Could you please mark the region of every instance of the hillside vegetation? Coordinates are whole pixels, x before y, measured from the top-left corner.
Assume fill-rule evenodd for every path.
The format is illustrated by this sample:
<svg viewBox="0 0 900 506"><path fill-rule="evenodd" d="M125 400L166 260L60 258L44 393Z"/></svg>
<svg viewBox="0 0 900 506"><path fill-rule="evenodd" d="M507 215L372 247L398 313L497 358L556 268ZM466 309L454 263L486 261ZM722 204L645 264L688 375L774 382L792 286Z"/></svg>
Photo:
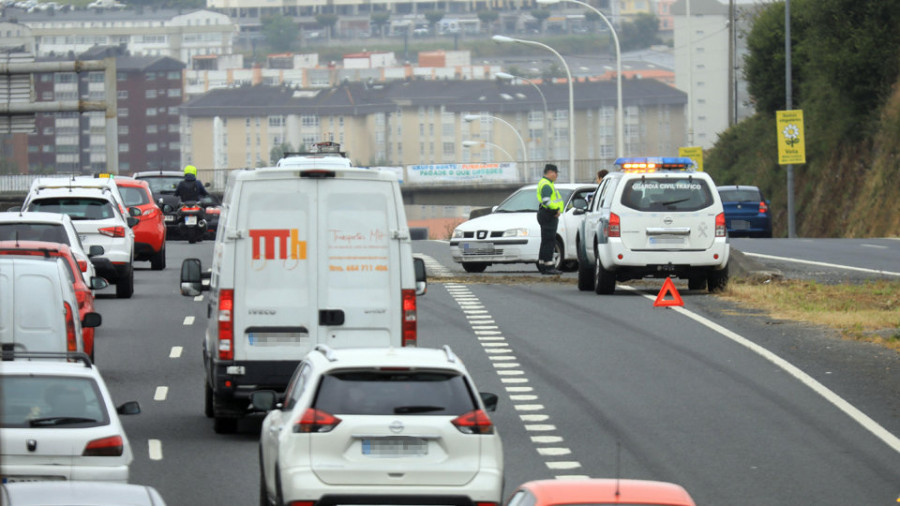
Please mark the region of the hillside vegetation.
<svg viewBox="0 0 900 506"><path fill-rule="evenodd" d="M859 2L855 0L792 0L791 11L793 108L804 110L807 164L794 166L796 234L801 237L900 237L900 85L900 31L900 2ZM764 6L747 38L750 51L745 64L745 78L759 113L727 130L705 157L705 167L720 184L759 184L771 201L776 236L786 237L788 224L786 167L778 165L775 111L785 109L784 2Z"/></svg>

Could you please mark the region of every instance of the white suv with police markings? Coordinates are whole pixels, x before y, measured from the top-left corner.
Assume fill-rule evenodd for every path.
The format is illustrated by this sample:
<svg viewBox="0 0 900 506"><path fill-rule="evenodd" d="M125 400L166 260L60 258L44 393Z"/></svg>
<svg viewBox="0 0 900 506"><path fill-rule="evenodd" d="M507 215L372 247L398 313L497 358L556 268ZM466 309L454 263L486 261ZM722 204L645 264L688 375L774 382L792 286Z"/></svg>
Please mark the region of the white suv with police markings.
<svg viewBox="0 0 900 506"><path fill-rule="evenodd" d="M707 173L694 171L691 158L648 157L644 158L621 158L615 161L616 169L605 177L587 209L575 211L583 216L577 238L579 261L578 288L584 291L593 289L598 294L614 293L616 282L634 279L676 277L688 280L689 289L721 290L727 283L730 246L726 233L723 207L714 182Z"/></svg>
<svg viewBox="0 0 900 506"><path fill-rule="evenodd" d="M496 409L497 395L478 392L462 361L446 346L442 349L406 348L357 348L333 349L320 344L301 361L282 397L272 391L253 391L251 401L258 410L272 409L262 424L260 446L260 505L285 505L330 506L348 504L416 504L470 506L489 506L501 503L503 490L503 453L499 433L486 412Z"/></svg>

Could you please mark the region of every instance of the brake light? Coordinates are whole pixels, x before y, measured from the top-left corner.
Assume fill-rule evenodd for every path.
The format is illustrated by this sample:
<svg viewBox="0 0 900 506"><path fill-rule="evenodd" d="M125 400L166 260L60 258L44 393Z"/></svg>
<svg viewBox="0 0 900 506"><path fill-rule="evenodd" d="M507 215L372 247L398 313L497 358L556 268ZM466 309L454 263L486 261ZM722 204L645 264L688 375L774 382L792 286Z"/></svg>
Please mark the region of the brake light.
<svg viewBox="0 0 900 506"><path fill-rule="evenodd" d="M87 261L83 260L78 260L77 263L81 272L87 272Z"/></svg>
<svg viewBox="0 0 900 506"><path fill-rule="evenodd" d="M452 420L451 423L461 432L465 434L494 434L494 427L488 415L482 410L478 409L464 414Z"/></svg>
<svg viewBox="0 0 900 506"><path fill-rule="evenodd" d="M64 302L65 312L66 335L67 349L69 352L73 352L77 351L77 345L74 315L72 308L68 302Z"/></svg>
<svg viewBox="0 0 900 506"><path fill-rule="evenodd" d="M413 347L417 346L417 303L415 289L403 289L402 294L402 346L406 346Z"/></svg>
<svg viewBox="0 0 900 506"><path fill-rule="evenodd" d="M153 218L154 217L159 213L159 209L155 207L152 207L147 209L142 212L142 216L149 218Z"/></svg>
<svg viewBox="0 0 900 506"><path fill-rule="evenodd" d="M123 438L120 436L112 436L91 441L87 444L81 456L120 456L123 454L124 448Z"/></svg>
<svg viewBox="0 0 900 506"><path fill-rule="evenodd" d="M335 428L342 420L324 411L308 408L304 413L301 418L293 427L293 433L324 433L329 432Z"/></svg>
<svg viewBox="0 0 900 506"><path fill-rule="evenodd" d="M315 503L315 501L292 501L288 503L288 506L313 506Z"/></svg>
<svg viewBox="0 0 900 506"><path fill-rule="evenodd" d="M83 309L86 301L86 292L81 290L76 290L75 293L78 304L79 310Z"/></svg>
<svg viewBox="0 0 900 506"><path fill-rule="evenodd" d="M621 235L620 217L614 213L610 213L609 221L606 226L606 237L620 237Z"/></svg>
<svg viewBox="0 0 900 506"><path fill-rule="evenodd" d="M715 219L715 237L726 237L726 222L724 213L719 213Z"/></svg>
<svg viewBox="0 0 900 506"><path fill-rule="evenodd" d="M231 289L224 289L219 292L218 307L218 353L219 359L226 360L233 360L234 356L233 340L233 311L234 291Z"/></svg>
<svg viewBox="0 0 900 506"><path fill-rule="evenodd" d="M489 502L475 502L475 506L497 506L498 504L499 503Z"/></svg>
<svg viewBox="0 0 900 506"><path fill-rule="evenodd" d="M758 212L761 214L765 214L767 212L768 208L767 204L763 201L762 200L759 204L759 208Z"/></svg>
<svg viewBox="0 0 900 506"><path fill-rule="evenodd" d="M99 229L98 232L103 235L111 237L125 237L125 228L120 226L116 226L114 227L108 227Z"/></svg>

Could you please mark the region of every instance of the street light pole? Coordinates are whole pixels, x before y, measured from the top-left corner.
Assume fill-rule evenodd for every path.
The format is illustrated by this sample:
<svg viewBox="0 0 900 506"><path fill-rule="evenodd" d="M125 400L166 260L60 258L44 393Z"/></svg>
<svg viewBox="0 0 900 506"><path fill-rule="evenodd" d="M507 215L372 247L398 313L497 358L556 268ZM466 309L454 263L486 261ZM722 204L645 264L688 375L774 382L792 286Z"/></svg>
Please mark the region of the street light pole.
<svg viewBox="0 0 900 506"><path fill-rule="evenodd" d="M547 102L545 96L540 88L532 80L522 77L503 72L499 72L495 74L498 78L511 81L515 79L519 79L528 83L536 89L541 97L544 108L544 118L543 122L546 134L549 140L549 148L551 157L553 153L553 136L548 126L549 124L549 112Z"/></svg>
<svg viewBox="0 0 900 506"><path fill-rule="evenodd" d="M497 144L486 141L466 140L462 142L462 147L467 148L477 146L482 143L490 146L495 147L505 154L511 161L515 161L515 158L507 151Z"/></svg>
<svg viewBox="0 0 900 506"><path fill-rule="evenodd" d="M624 157L624 116L622 90L621 53L619 40L615 29L607 17L600 11L594 7L586 3L579 0L535 0L539 4L553 4L561 2L568 2L577 4L585 7L596 13L608 26L612 35L616 54L617 106L616 123L617 121L617 157Z"/></svg>
<svg viewBox="0 0 900 506"><path fill-rule="evenodd" d="M507 43L512 42L541 47L551 52L559 58L562 63L567 75L569 98L569 164L570 182L575 183L575 148L574 125L574 105L573 82L570 70L568 65L564 58L555 50L551 47L541 42L529 40L513 38L506 36L496 35L491 38L496 42L502 42Z"/></svg>
<svg viewBox="0 0 900 506"><path fill-rule="evenodd" d="M488 117L501 122L510 128L519 140L523 153L523 181L528 164L527 147L522 136L513 125L499 117L485 114L468 114L463 118L467 123L483 117Z"/></svg>

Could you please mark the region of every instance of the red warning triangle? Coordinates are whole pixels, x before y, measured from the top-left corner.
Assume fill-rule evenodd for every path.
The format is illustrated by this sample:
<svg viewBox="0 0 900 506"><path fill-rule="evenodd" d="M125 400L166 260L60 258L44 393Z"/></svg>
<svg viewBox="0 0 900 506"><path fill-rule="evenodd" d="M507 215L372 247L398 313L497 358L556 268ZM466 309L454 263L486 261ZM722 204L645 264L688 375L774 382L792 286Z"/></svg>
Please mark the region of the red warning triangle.
<svg viewBox="0 0 900 506"><path fill-rule="evenodd" d="M682 299L670 277L667 277L654 303L654 307L683 306L684 304ZM666 299L667 296L671 296L673 299Z"/></svg>

